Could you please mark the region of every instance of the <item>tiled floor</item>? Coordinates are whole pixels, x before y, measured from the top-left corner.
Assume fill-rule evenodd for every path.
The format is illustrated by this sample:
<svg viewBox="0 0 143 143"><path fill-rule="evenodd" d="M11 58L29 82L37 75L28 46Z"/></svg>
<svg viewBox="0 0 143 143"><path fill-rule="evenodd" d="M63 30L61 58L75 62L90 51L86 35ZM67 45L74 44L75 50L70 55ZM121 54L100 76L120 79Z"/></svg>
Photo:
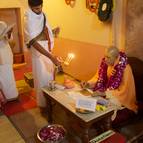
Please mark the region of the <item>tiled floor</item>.
<svg viewBox="0 0 143 143"><path fill-rule="evenodd" d="M46 111L41 113L41 111L38 107L26 111L24 112L18 113L9 117L9 119L14 126L17 130L26 143L41 143L38 140L36 135L38 130L42 127L48 124ZM138 120L134 120L134 122L132 122L125 126L118 128L118 131L127 138L128 142L126 143L143 143L143 118L139 116ZM68 135L66 139L63 143L81 143L81 140L74 134L68 134ZM55 114L54 118L56 123L57 121L60 125L60 122L61 120L65 120L66 119L64 113L58 112L57 111L57 115L58 113L60 114L60 118ZM91 132L89 133L95 132L93 129L89 131ZM65 124L64 126L66 127L66 122L64 122ZM9 142L12 143L16 143L14 142Z"/></svg>
<svg viewBox="0 0 143 143"><path fill-rule="evenodd" d="M121 127L118 127L117 131L118 131L123 134L126 138L128 142L129 143L143 143L143 117L139 116L137 116L137 117L127 124Z"/></svg>
<svg viewBox="0 0 143 143"><path fill-rule="evenodd" d="M27 143L40 143L40 140L39 142L36 135L38 130L42 127L48 124L47 119L47 117L45 113L43 114L42 115L39 108L35 108L33 109L27 110L27 111L16 114L9 117L10 120L19 132L22 137L23 137L26 142ZM79 138L73 134L68 134L66 140L64 140L64 143L81 143L81 142Z"/></svg>
<svg viewBox="0 0 143 143"><path fill-rule="evenodd" d="M47 120L41 115L39 108L35 108L28 110L24 112L18 113L9 117L10 120L16 128L27 143L38 143L38 141L36 137L35 139L38 130L42 127L48 124Z"/></svg>
<svg viewBox="0 0 143 143"><path fill-rule="evenodd" d="M13 124L11 124L11 123L5 115L0 115L0 143L25 143L24 139L20 136L19 132L14 128Z"/></svg>

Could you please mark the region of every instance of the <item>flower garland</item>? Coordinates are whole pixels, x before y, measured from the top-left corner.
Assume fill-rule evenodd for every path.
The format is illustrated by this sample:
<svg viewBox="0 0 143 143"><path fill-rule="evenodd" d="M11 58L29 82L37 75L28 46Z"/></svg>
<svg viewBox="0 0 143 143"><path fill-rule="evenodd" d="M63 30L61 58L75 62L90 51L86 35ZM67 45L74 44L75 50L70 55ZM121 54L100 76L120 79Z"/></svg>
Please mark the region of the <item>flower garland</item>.
<svg viewBox="0 0 143 143"><path fill-rule="evenodd" d="M102 60L98 74L99 74L99 77L97 81L93 90L95 91L97 90L103 92L107 89L107 88L111 90L113 89L117 89L120 85L122 80L124 69L125 69L127 64L128 64L127 59L127 55L126 57L125 53L121 52L118 54L120 55L118 65L117 63L114 67L114 71L115 71L113 75L112 74L108 80L107 73L108 65L106 64L105 59L104 57Z"/></svg>

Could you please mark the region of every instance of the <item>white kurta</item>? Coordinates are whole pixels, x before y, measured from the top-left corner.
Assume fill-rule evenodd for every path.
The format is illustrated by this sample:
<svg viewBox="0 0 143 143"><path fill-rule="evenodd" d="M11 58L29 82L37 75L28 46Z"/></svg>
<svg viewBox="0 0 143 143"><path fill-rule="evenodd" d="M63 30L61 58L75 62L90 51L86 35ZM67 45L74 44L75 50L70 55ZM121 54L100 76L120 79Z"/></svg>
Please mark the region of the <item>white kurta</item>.
<svg viewBox="0 0 143 143"><path fill-rule="evenodd" d="M8 42L5 40L0 40L0 82L2 90L7 100L11 100L17 98L18 96L18 92L16 86L13 70L13 55L10 47Z"/></svg>
<svg viewBox="0 0 143 143"><path fill-rule="evenodd" d="M34 87L36 91L36 95L37 101L38 106L43 107L47 106L46 105L46 100L42 93L41 88L47 85L48 85L49 80L53 80L54 68L54 66L50 59L43 55L34 48L32 47L31 46L30 50L32 54L32 68L34 80ZM44 19L43 13L42 13L39 15L35 14L32 10L29 9L25 14L25 42L27 43L32 39L41 33L42 29L43 29L43 25ZM51 43L51 50L53 47L54 41L53 37L52 32L47 21L46 22L46 26L47 24L50 39ZM43 48L49 52L48 45L48 41L46 40L42 41L38 41L38 42Z"/></svg>

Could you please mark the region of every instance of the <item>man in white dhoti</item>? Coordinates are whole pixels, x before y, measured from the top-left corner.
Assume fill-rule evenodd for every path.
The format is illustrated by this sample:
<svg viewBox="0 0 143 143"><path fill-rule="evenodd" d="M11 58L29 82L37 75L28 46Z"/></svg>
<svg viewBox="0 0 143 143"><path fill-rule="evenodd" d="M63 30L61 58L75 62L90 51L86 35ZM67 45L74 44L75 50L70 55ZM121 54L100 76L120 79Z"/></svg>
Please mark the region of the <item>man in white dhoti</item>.
<svg viewBox="0 0 143 143"><path fill-rule="evenodd" d="M34 81L34 85L36 92L37 103L39 107L44 107L46 106L46 102L45 98L42 93L41 88L46 85L48 85L48 83L49 81L54 79L54 64L58 66L61 66L61 64L57 59L57 58L52 55L51 52L52 49L54 44L54 40L52 31L49 25L44 13L42 12L42 8L43 0L28 0L29 9L26 11L25 16L25 41L29 48L31 52L32 56L32 66Z"/></svg>
<svg viewBox="0 0 143 143"><path fill-rule="evenodd" d="M18 92L16 86L13 70L13 55L12 51L8 42L11 32L10 32L14 25L12 25L8 26L5 22L1 21L0 22L0 86L1 94L2 96L2 92L3 93L7 101L16 99L18 96Z"/></svg>

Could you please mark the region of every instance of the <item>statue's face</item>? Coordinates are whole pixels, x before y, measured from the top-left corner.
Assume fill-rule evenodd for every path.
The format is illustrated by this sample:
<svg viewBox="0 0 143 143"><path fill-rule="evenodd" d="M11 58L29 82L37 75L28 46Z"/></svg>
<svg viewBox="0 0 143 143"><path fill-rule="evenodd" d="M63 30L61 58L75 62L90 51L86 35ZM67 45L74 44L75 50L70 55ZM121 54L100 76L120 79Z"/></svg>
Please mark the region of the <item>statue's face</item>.
<svg viewBox="0 0 143 143"><path fill-rule="evenodd" d="M107 65L112 66L113 66L117 58L116 56L110 53L106 53L105 56L105 60Z"/></svg>
<svg viewBox="0 0 143 143"><path fill-rule="evenodd" d="M31 10L35 13L39 15L39 13L40 15L42 11L42 7L44 6L41 5L37 6L31 7Z"/></svg>

